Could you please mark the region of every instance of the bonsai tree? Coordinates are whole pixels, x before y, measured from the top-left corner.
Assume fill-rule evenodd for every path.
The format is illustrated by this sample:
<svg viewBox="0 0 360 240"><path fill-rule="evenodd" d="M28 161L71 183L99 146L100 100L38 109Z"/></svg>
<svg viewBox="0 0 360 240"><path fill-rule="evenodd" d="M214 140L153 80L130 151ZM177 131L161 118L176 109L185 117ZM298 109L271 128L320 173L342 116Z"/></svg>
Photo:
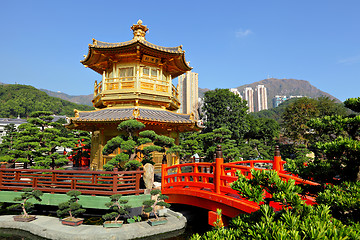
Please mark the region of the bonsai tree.
<svg viewBox="0 0 360 240"><path fill-rule="evenodd" d="M118 154L104 165L103 168L110 171L117 167L120 170L132 170L137 169L136 163L134 166L134 160L139 162L141 153L148 162L152 162L150 155L153 151L164 152L166 147L170 147L174 145L174 139L169 137L156 134L154 131L149 130L141 131L136 137L135 133L139 131L145 127L144 124L134 119L123 122L119 124L117 129L125 134L120 135L113 138L107 142L103 149L103 154L108 155L112 153L119 148L121 149L121 153ZM141 146L148 143L152 143L153 145L146 146L141 149ZM129 161L130 163L126 165Z"/></svg>
<svg viewBox="0 0 360 240"><path fill-rule="evenodd" d="M69 220L71 220L75 218L80 214L85 212L86 210L81 207L83 206L79 204L78 201L79 200L78 196L82 194L81 193L80 191L72 190L70 192L69 190L66 194L71 197L67 202L60 203L58 206L60 208L57 210L57 214L61 219L61 217L68 216Z"/></svg>
<svg viewBox="0 0 360 240"><path fill-rule="evenodd" d="M40 198L43 194L43 192L39 190L35 190L32 188L25 188L21 190L23 191L23 192L20 197L16 197L15 196L14 201L21 201L21 203L15 204L8 207L8 209L16 209L21 207L21 208L23 212L22 217L25 218L29 218L28 211L35 206L34 205L34 204L27 201L30 199L35 199L38 201L42 201L42 199Z"/></svg>
<svg viewBox="0 0 360 240"><path fill-rule="evenodd" d="M161 190L155 189L150 192L151 196L152 196L153 200L147 200L143 202L144 207L143 211L147 213L153 213L156 219L158 219L158 215L156 213L156 206L159 206L170 207L170 204L165 202L164 200L168 199L169 197L165 195L161 194Z"/></svg>
<svg viewBox="0 0 360 240"><path fill-rule="evenodd" d="M139 161L135 160L131 160L127 162L124 166L125 169L129 171L136 170L142 166L142 165Z"/></svg>
<svg viewBox="0 0 360 240"><path fill-rule="evenodd" d="M127 201L129 200L123 200L121 199L122 195L120 194L117 194L110 196L111 201L105 204L112 212L106 214L101 217L105 220L109 220L114 219L114 222L117 223L121 215L126 215L130 213L128 211L131 207L128 205L123 205L129 202Z"/></svg>

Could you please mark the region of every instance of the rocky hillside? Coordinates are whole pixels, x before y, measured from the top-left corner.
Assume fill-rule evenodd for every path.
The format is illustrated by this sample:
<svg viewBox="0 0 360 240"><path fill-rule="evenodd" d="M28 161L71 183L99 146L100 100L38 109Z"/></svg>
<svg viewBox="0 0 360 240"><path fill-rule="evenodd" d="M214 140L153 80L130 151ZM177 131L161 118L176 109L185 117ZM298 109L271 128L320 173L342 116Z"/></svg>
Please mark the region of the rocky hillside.
<svg viewBox="0 0 360 240"><path fill-rule="evenodd" d="M303 80L289 79L279 79L271 78L249 84L244 85L237 87L237 88L242 95L245 87L252 87L254 91L257 85L263 85L267 88L268 102L268 106L270 109L273 105L271 100L277 95L284 95L288 97L291 96L304 96L308 97L315 98L322 96L326 96L331 99L335 99L335 101L340 103L341 101L329 94L320 90L312 85L307 81Z"/></svg>
<svg viewBox="0 0 360 240"><path fill-rule="evenodd" d="M65 100L75 103L84 105L93 106L92 102L91 102L93 98L93 94L85 95L80 95L74 96L59 92L54 92L49 90L43 89L39 89L47 94L52 97L56 97Z"/></svg>

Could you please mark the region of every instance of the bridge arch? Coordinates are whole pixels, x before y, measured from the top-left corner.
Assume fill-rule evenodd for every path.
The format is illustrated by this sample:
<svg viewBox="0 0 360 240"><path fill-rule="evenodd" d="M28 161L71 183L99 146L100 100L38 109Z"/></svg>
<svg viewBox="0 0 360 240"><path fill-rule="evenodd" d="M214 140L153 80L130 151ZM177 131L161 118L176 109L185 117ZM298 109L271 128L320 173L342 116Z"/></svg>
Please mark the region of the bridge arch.
<svg viewBox="0 0 360 240"><path fill-rule="evenodd" d="M217 148L217 156L214 163L208 163L204 162L196 163L188 163L168 166L165 158L162 167L162 194L169 196L167 202L194 206L206 209L214 213L218 209L222 209L222 214L232 218L242 213L250 213L256 211L261 207L257 204L240 197L238 193L229 185L237 179L236 172L239 172L248 178L252 178L250 169L261 170L265 170L264 165L277 171L280 177L284 180L294 179L296 184L301 184L319 185L315 182L307 181L287 173L283 169L283 165L287 162L283 161L282 162L278 147L275 152L274 160L251 160L228 163L224 163L221 152L221 148ZM278 203L271 205L276 209L282 209ZM308 201L306 202L312 204L314 201Z"/></svg>

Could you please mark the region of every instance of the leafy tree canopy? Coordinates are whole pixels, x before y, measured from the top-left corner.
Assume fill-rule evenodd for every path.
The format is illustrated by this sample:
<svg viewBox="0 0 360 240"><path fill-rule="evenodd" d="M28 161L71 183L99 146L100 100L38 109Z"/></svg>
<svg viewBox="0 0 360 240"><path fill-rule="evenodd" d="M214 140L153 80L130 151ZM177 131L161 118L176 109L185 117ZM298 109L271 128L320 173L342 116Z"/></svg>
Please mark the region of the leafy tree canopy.
<svg viewBox="0 0 360 240"><path fill-rule="evenodd" d="M233 139L240 138L247 132L249 128L249 124L246 116L247 114L247 110L246 101L243 101L240 97L226 89L214 89L216 90L206 92L204 98L204 103L203 110L206 115L205 127L206 126L205 132L210 132L216 129L220 128L225 127L231 131Z"/></svg>
<svg viewBox="0 0 360 240"><path fill-rule="evenodd" d="M0 85L0 118L15 118L19 116L22 118L28 117L32 112L37 111L51 111L53 114L60 115L74 116L74 109L85 110L93 110L94 108L89 106L76 104L68 101L53 97L48 96L45 92L39 90L31 86L26 85L14 84L16 85L8 84L4 85Z"/></svg>

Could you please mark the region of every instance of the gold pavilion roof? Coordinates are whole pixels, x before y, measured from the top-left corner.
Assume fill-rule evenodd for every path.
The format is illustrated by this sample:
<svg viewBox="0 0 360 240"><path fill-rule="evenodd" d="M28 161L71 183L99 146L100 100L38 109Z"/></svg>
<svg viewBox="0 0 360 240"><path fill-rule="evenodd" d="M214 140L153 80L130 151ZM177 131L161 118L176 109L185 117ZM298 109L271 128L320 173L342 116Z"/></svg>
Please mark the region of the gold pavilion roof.
<svg viewBox="0 0 360 240"><path fill-rule="evenodd" d="M176 53L180 54L186 52L182 50L182 46L174 47L164 47L153 44L145 40L139 39L133 39L129 41L116 43L112 43L104 42L97 40L93 39L93 44L90 44L89 47L94 48L108 48L106 49L113 48L117 48L122 47L129 46L133 44L139 43L143 45L151 48L157 50L169 53ZM85 58L82 62L87 60Z"/></svg>
<svg viewBox="0 0 360 240"><path fill-rule="evenodd" d="M142 54L153 56L161 59L161 65L168 65L169 72L172 76L174 78L192 69L185 60L185 52L182 48L182 46L172 47L166 47L155 45L145 40L145 35L148 28L142 24L142 20L140 20L130 28L133 30L134 35L133 39L129 41L114 43L105 42L94 39L92 44L89 44L89 48L87 56L83 60L79 61L86 66L101 74L102 74L105 68L108 67L107 63L117 61L122 58L127 58L127 62L130 57L134 59L140 59Z"/></svg>

